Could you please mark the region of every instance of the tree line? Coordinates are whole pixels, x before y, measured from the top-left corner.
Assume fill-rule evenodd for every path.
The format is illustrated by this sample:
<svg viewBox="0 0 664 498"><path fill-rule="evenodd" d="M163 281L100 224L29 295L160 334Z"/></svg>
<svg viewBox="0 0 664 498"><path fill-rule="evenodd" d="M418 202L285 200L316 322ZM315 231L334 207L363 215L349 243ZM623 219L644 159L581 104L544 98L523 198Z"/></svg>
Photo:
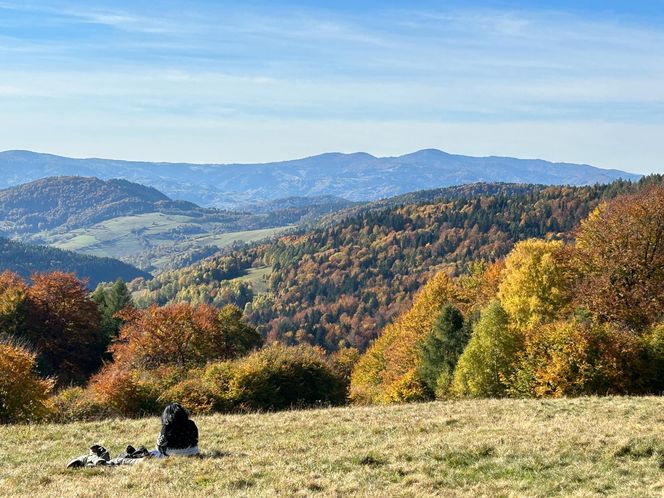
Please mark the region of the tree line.
<svg viewBox="0 0 664 498"><path fill-rule="evenodd" d="M491 263L477 263L466 273L454 278L444 271L435 275L418 294L410 308L384 329L353 370L350 395L355 402L380 403L454 397L552 397L591 394L635 394L664 392L664 195L664 186L645 183L638 191L597 206L581 224L571 241L532 239L519 242L505 258Z"/></svg>

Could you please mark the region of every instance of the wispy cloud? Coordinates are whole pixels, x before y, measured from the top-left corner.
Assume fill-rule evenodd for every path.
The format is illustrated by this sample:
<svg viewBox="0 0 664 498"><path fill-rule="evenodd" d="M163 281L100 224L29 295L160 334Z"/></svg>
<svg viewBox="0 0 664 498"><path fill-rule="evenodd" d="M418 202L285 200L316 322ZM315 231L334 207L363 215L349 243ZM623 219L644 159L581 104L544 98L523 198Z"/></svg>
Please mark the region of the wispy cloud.
<svg viewBox="0 0 664 498"><path fill-rule="evenodd" d="M44 121L66 114L85 123L93 115L111 143L128 139L116 133L126 123L169 123L191 130L197 122L203 129L214 123L227 133L233 123L278 122L324 130L325 123L345 123L351 130L367 126L361 135L367 144L357 147L379 153L393 137L385 130L398 128L394 123L404 123L403 129L469 129L528 122L555 128L565 124L578 130L589 123L601 123L633 133L640 126L664 126L664 29L615 16L588 16L563 10L464 8L419 9L405 2L400 9L342 10L295 7L286 4L242 7L225 2L188 2L186 10L171 3L58 1L0 2L0 108ZM272 127L245 127L246 140L264 144L264 160L274 153L297 156L304 149L299 135L281 136L280 147L268 150ZM341 148L343 133L336 133L337 142L326 144L326 134L310 138L320 151ZM219 159L194 132L182 137L195 149L210 150L209 160ZM407 130L399 143L425 145ZM659 151L653 145L648 168L659 164ZM446 140L429 138L428 146L443 147ZM141 127L140 135L150 144L149 127ZM0 147L12 148L7 137L0 137ZM62 138L76 150L78 140ZM643 145L638 138L625 136L625 140ZM380 122L393 123L393 128L376 126ZM600 150L597 162L606 161ZM34 144L45 137L33 136ZM66 134L66 127L55 132Z"/></svg>

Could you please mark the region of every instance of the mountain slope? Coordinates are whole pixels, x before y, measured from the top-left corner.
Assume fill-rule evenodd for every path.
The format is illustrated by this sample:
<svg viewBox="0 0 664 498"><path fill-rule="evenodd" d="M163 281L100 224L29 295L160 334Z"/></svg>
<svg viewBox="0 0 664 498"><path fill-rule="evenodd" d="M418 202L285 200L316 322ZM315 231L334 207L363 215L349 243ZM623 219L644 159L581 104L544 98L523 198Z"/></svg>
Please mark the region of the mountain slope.
<svg viewBox="0 0 664 498"><path fill-rule="evenodd" d="M27 233L58 228L67 230L84 226L116 217L169 209L197 208L192 204L175 203L156 189L117 179L105 181L95 178L75 177L46 178L0 191L0 226L5 232L14 234Z"/></svg>
<svg viewBox="0 0 664 498"><path fill-rule="evenodd" d="M101 281L113 281L118 278L128 281L138 278L150 279L151 275L116 259L95 257L49 247L26 244L0 237L0 271L11 270L28 279L32 273L41 272L61 271L74 273L80 278L85 278L89 280L89 287L93 288Z"/></svg>
<svg viewBox="0 0 664 498"><path fill-rule="evenodd" d="M202 208L188 201L175 201L153 188L119 179L103 180L92 177L49 177L0 191L0 234L31 243L44 244L97 256L108 256L121 259L151 272L188 261L195 261L237 241L248 242L262 239L289 228L293 224L311 220L353 204L342 199L328 198L275 200L250 212Z"/></svg>
<svg viewBox="0 0 664 498"><path fill-rule="evenodd" d="M447 269L458 273L473 259L493 260L505 256L517 241L532 237L565 238L600 201L632 187L623 181L612 184L584 187L567 187L503 184L476 184L415 193L333 215L316 228L301 235L283 237L272 243L209 259L187 268L159 275L146 286L135 287L136 297L142 304L172 301L209 302L219 306L229 301L245 307L250 319L268 339L289 343L311 342L332 350L343 344L365 348L392 316L407 307L413 294L436 270ZM259 269L262 281L253 277Z"/></svg>
<svg viewBox="0 0 664 498"><path fill-rule="evenodd" d="M25 151L8 151L0 153L0 168L4 173L0 181L0 188L47 176L95 176L101 178L121 178L154 187L173 198L189 200L200 205L231 208L289 197L337 196L354 201L374 200L418 190L476 182L499 182L584 185L607 183L618 178L636 180L640 175L582 165L500 157L473 157L448 154L439 150L429 149L398 157L378 158L365 153L346 154L330 153L296 160L259 164L202 165L192 164L132 162L101 159L74 159Z"/></svg>

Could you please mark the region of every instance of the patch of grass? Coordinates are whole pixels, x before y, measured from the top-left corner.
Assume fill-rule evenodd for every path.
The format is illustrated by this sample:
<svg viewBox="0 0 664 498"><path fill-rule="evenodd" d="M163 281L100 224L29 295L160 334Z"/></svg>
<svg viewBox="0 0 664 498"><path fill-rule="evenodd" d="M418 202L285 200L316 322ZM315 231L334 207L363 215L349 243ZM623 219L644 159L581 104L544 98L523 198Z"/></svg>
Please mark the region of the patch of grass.
<svg viewBox="0 0 664 498"><path fill-rule="evenodd" d="M629 458L634 460L645 459L659 456L664 457L664 440L660 439L654 436L643 438L638 438L632 439L628 442L622 445L615 451L614 456L618 458Z"/></svg>
<svg viewBox="0 0 664 498"><path fill-rule="evenodd" d="M161 246L184 250L190 250L192 243L197 246L215 246L221 249L237 242L251 243L265 239L290 229L290 226L242 231L226 232L227 228L222 224L211 222L201 223L196 217L158 213L149 213L139 215L118 217L84 228L77 229L64 233L54 233L42 232L32 237L35 241L63 249L71 250L96 256L107 256L121 259L138 255L148 249ZM173 230L196 226L201 232L184 238L173 237ZM167 260L161 261L158 257L153 263L156 268L160 268Z"/></svg>
<svg viewBox="0 0 664 498"><path fill-rule="evenodd" d="M247 270L246 274L233 280L246 282L251 285L255 293L258 294L267 292L268 288L268 279L272 271L272 266L265 266L267 267L255 268L251 268Z"/></svg>
<svg viewBox="0 0 664 498"><path fill-rule="evenodd" d="M70 459L81 454L94 442L103 443L115 456L127 444L153 446L160 426L158 418L55 425L0 426L0 497L78 496L113 497L129 493L135 496L368 496L504 496L508 497L599 496L658 497L664 495L664 469L660 468L664 446L664 398L653 397L635 398L608 397L561 400L498 400L460 401L373 407L354 407L244 415L217 415L195 418L200 430L201 458L176 458L146 461L134 467L100 468L69 471L64 468Z"/></svg>

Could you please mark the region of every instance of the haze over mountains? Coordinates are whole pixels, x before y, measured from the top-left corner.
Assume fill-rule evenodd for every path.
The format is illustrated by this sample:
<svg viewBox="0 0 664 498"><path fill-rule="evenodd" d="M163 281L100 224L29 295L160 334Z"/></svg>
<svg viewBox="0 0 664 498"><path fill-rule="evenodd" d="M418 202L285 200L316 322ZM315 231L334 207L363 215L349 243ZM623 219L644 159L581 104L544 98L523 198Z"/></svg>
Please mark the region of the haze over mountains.
<svg viewBox="0 0 664 498"><path fill-rule="evenodd" d="M419 190L476 182L494 182L585 185L610 182L616 179L637 180L641 175L584 165L502 157L474 157L449 154L432 148L398 157L378 158L366 153L343 154L331 153L295 160L260 164L204 164L135 162L101 159L75 159L26 151L12 151L0 152L0 189L49 176L93 176L103 179L120 178L155 188L172 198L186 200L205 206L232 208L290 197L335 196L354 201L374 200Z"/></svg>

